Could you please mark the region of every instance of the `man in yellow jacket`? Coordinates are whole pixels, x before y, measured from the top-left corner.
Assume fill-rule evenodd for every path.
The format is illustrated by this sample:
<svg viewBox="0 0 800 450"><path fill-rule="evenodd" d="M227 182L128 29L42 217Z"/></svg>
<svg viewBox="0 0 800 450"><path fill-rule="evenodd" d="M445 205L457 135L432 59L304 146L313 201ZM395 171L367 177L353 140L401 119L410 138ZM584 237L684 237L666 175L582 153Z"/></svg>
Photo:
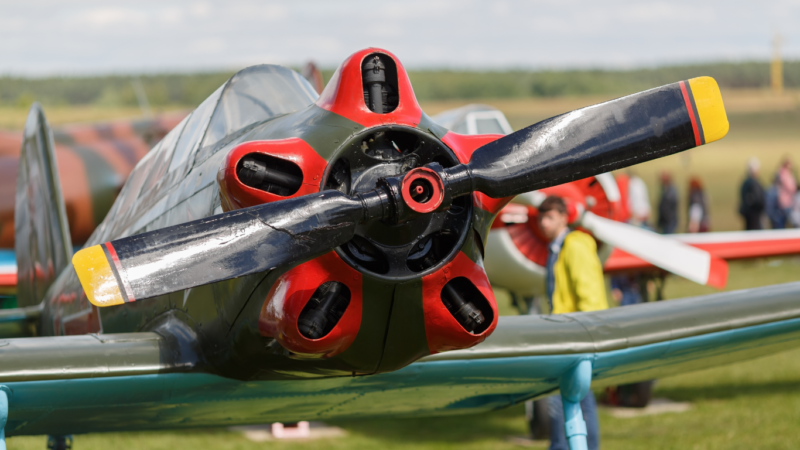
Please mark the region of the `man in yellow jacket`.
<svg viewBox="0 0 800 450"><path fill-rule="evenodd" d="M568 226L568 217L566 205L562 198L550 195L538 206L540 230L550 242L548 254L546 288L552 314L593 311L607 309L608 306L601 262L598 257L596 243L593 237L579 230L571 231ZM548 407L550 416L551 450L569 450L565 433L564 415L560 396L549 397ZM591 392L580 402L587 428L587 441L589 450L593 450L599 448L599 429L594 395Z"/></svg>

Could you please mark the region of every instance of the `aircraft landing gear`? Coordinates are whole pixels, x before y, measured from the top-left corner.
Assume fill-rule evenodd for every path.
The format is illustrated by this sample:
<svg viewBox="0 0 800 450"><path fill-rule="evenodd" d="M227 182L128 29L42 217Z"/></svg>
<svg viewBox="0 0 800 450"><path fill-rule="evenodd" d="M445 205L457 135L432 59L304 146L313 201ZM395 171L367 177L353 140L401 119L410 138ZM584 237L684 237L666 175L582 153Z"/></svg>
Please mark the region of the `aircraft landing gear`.
<svg viewBox="0 0 800 450"><path fill-rule="evenodd" d="M563 374L559 382L564 415L566 436L570 450L588 450L587 437L587 426L584 419L580 403L583 398L589 394L592 375L592 361L584 360Z"/></svg>
<svg viewBox="0 0 800 450"><path fill-rule="evenodd" d="M8 396L11 392L10 389L5 386L0 386L0 450L6 450L5 435L4 429L7 421L9 408L8 403Z"/></svg>
<svg viewBox="0 0 800 450"><path fill-rule="evenodd" d="M48 436L47 447L48 450L72 450L73 438L71 435L63 435L53 436Z"/></svg>

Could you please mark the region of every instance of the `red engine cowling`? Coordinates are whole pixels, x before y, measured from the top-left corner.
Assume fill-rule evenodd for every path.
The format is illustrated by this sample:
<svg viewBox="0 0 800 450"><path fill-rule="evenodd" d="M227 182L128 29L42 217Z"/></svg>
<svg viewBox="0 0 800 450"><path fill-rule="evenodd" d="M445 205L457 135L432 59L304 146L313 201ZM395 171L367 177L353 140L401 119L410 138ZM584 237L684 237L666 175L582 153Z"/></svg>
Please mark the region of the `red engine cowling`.
<svg viewBox="0 0 800 450"><path fill-rule="evenodd" d="M362 318L362 274L340 260L334 251L293 268L281 276L272 287L263 306L259 320L259 330L262 335L275 338L285 348L293 353L305 356L331 357L341 353L350 346L359 330ZM301 329L303 313L309 302L325 294L317 291L327 288L327 283L338 283L343 286L344 293L339 293L346 297L344 310L338 321L329 331L319 338L311 337Z"/></svg>
<svg viewBox="0 0 800 450"><path fill-rule="evenodd" d="M331 252L287 271L278 278L265 299L259 319L259 330L262 335L274 338L290 352L308 357L329 358L341 354L355 341L363 321L387 320L363 316L363 302L380 300L364 298L364 267L346 260L337 252ZM422 286L422 299L393 299L402 308L421 301L427 354L470 347L484 340L496 328L498 316L496 302L481 263L481 252L477 250L486 234L494 216L510 199L493 199L479 193L472 196L475 217L480 218L473 232L469 224L463 234L478 245L457 244L455 255L428 269L419 269ZM317 102L320 116L334 113L366 128L355 133L367 136L373 129L377 133L405 133L416 136L433 146L432 142L455 155L452 164L465 163L475 149L502 136L463 136L448 132L439 142L428 129L417 129L426 119L414 95L408 76L400 63L391 53L378 49L367 49L351 55L336 72ZM300 137L280 140L247 142L232 149L218 173L223 209L233 210L320 191L347 143L329 139L341 148L327 161ZM377 54L382 59L397 97L387 113L375 113L365 104L366 89L362 79L364 62ZM316 317L314 306L326 302L336 305L331 317ZM400 154L403 142L391 140ZM395 284L391 277L386 277L386 283ZM363 146L369 146L366 137Z"/></svg>
<svg viewBox="0 0 800 450"><path fill-rule="evenodd" d="M423 308L425 316L425 328L428 345L431 354L471 347L481 342L495 330L498 314L495 297L483 268L471 260L463 253L458 253L454 260L438 271L423 278ZM477 303L486 321L484 326L471 331L467 330L459 324L450 310L442 301L442 297L451 286L467 293L473 299L482 297L482 301Z"/></svg>

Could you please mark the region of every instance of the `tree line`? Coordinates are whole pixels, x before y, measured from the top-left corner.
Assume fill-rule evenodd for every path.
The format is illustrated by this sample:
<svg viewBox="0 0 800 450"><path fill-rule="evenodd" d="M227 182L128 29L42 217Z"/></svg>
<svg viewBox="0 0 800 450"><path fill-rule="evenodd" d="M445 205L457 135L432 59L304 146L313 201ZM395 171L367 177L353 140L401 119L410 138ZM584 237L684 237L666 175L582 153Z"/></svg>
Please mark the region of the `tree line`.
<svg viewBox="0 0 800 450"><path fill-rule="evenodd" d="M516 70L494 71L444 70L411 70L409 74L418 100L543 97L618 94L622 95L681 80L703 75L713 76L724 88L767 88L770 84L770 68L767 62L729 62L623 70ZM138 102L132 79L140 80L151 106L196 106L234 73L229 71L214 72L130 75L74 76L35 78L0 76L0 106L28 107L34 99L48 106L71 105L123 106L136 106ZM784 83L787 88L800 88L800 61L784 62ZM333 70L323 70L323 77L327 82Z"/></svg>

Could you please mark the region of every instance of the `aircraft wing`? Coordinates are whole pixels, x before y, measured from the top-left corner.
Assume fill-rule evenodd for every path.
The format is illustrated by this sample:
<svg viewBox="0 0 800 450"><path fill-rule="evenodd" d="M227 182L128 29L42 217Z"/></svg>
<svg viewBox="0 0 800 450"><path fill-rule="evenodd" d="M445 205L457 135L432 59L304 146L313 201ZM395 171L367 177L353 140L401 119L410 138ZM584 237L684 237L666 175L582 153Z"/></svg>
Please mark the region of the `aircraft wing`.
<svg viewBox="0 0 800 450"><path fill-rule="evenodd" d="M238 380L221 377L203 370L200 361L183 339L162 332L11 339L0 341L0 385L8 388L10 409L6 431L7 435L80 433L119 430L147 430L352 417L440 415L487 411L551 393L557 389L559 377L581 360L592 361L594 386L646 380L760 356L797 346L800 337L800 282L693 298L643 304L597 312L549 316L503 316L493 336L471 349L432 355L395 372L371 376L298 379Z"/></svg>
<svg viewBox="0 0 800 450"><path fill-rule="evenodd" d="M709 252L713 256L727 260L780 256L796 254L800 254L800 229L741 231L664 235L664 236ZM606 272L656 269L653 265L635 256L615 248L603 266Z"/></svg>

